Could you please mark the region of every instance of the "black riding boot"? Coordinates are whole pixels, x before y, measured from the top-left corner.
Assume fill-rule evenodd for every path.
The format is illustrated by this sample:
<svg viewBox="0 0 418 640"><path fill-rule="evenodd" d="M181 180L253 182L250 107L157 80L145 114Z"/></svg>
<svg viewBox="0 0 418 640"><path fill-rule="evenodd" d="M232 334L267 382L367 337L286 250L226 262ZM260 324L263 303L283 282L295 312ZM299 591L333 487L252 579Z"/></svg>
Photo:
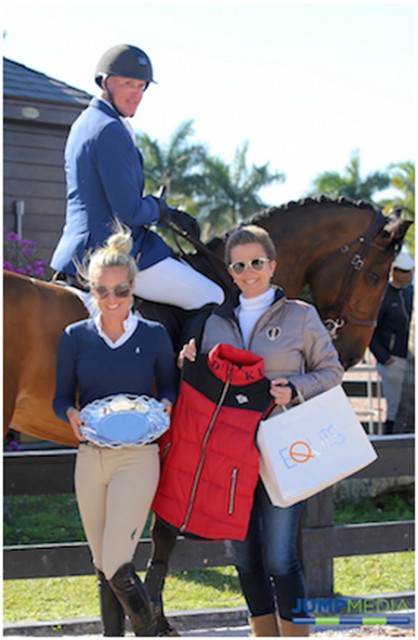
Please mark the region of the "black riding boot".
<svg viewBox="0 0 418 640"><path fill-rule="evenodd" d="M140 579L136 574L134 565L131 563L126 563L119 568L109 582L113 590L123 607L131 622L132 628L136 636L157 636L157 626L153 612L151 603L146 591Z"/></svg>
<svg viewBox="0 0 418 640"><path fill-rule="evenodd" d="M179 636L178 632L175 629L168 621L164 614L162 594L166 575L168 570L167 566L164 562L158 561L154 563L151 562L148 567L145 579L145 587L150 598L157 623L158 633L159 636Z"/></svg>
<svg viewBox="0 0 418 640"><path fill-rule="evenodd" d="M125 613L123 608L102 571L96 568L96 572L98 580L98 587L103 636L108 637L115 637L124 636L125 626Z"/></svg>
<svg viewBox="0 0 418 640"><path fill-rule="evenodd" d="M388 418L385 423L385 427L384 434L391 435L393 434L394 422L394 420L390 420Z"/></svg>

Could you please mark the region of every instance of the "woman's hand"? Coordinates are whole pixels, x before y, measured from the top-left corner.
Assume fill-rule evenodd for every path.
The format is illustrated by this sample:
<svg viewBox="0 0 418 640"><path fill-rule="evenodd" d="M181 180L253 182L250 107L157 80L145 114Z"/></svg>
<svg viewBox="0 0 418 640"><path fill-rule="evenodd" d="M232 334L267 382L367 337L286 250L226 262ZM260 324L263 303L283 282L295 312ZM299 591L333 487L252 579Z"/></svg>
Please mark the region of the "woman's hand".
<svg viewBox="0 0 418 640"><path fill-rule="evenodd" d="M194 338L191 338L188 343L185 344L180 352L177 360L177 364L180 369L182 369L185 358L193 362L196 358L197 353L196 342Z"/></svg>
<svg viewBox="0 0 418 640"><path fill-rule="evenodd" d="M71 407L67 409L67 417L69 421L75 435L78 440L82 441L86 439L81 435L80 431L80 427L84 424L80 413L75 407Z"/></svg>
<svg viewBox="0 0 418 640"><path fill-rule="evenodd" d="M274 399L276 404L280 406L288 404L292 398L292 390L290 386L286 386L290 383L287 379L283 378L279 378L271 381L270 392Z"/></svg>
<svg viewBox="0 0 418 640"><path fill-rule="evenodd" d="M161 401L164 406L164 411L167 412L169 416L171 415L173 404L171 401L166 398L162 398L162 400Z"/></svg>

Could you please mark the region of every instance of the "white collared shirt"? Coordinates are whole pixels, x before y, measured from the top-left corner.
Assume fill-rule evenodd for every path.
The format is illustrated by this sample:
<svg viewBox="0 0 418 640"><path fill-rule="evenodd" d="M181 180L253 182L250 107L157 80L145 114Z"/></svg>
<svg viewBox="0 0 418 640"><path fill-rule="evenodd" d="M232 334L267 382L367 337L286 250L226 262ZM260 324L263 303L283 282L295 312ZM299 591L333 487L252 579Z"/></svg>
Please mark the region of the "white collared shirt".
<svg viewBox="0 0 418 640"><path fill-rule="evenodd" d="M131 311L130 312L126 320L123 321L124 332L114 343L103 330L102 325L102 315L98 314L92 318L95 323L99 334L99 335L105 342L110 348L115 349L125 344L132 335L136 329L139 319L140 318Z"/></svg>

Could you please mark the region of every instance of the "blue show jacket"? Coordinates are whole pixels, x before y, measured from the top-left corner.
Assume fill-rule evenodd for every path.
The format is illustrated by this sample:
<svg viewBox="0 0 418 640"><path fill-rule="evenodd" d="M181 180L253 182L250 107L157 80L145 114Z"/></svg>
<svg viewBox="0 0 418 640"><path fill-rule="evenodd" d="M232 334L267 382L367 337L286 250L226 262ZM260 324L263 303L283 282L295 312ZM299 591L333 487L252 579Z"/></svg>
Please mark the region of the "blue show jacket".
<svg viewBox="0 0 418 640"><path fill-rule="evenodd" d="M149 225L156 224L159 220L158 203L150 196L142 197L144 185L143 160L127 129L112 107L103 100L94 98L72 125L65 149L65 164L67 187L67 209L64 229L51 261L52 268L71 275L75 274L74 256L81 262L86 250L93 250L104 242L113 231L112 226L115 217L131 228L134 242L132 253L138 260L139 268L144 269L162 260L170 254L170 249L160 236L148 229Z"/></svg>

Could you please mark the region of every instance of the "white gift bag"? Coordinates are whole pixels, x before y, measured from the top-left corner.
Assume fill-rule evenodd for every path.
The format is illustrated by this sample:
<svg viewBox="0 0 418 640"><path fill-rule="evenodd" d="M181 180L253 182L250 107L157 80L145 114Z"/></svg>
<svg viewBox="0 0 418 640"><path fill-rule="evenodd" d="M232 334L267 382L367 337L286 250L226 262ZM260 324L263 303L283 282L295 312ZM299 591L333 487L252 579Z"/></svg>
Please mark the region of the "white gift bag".
<svg viewBox="0 0 418 640"><path fill-rule="evenodd" d="M358 471L376 460L377 455L341 386L337 386L260 423L257 434L257 443L260 453L260 475L272 503L277 506L286 507L305 499Z"/></svg>

